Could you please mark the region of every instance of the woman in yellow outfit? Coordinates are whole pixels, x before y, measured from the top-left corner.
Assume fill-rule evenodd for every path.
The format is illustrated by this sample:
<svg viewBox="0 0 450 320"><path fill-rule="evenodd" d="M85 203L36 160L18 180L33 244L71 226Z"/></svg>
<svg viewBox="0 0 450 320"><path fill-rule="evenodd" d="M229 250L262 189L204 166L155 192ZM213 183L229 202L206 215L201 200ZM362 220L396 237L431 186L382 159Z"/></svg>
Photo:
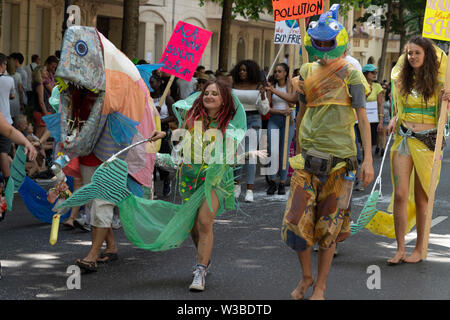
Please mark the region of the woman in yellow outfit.
<svg viewBox="0 0 450 320"><path fill-rule="evenodd" d="M398 61L391 74L393 88L392 95L394 110L394 115L388 126L388 134L395 130L396 135L394 143L391 149L391 167L394 192L391 202L391 209L393 204L393 216L383 212L378 212L367 227L371 232L397 239L397 250L393 258L386 261L390 265L395 265L402 262L416 263L421 261L429 189L431 177L431 167L434 151L433 136L435 141L441 98L444 102L450 100L450 92L443 92L445 74L447 58L444 52L435 46L430 40L418 36L411 39L406 45L405 53ZM407 258L405 251L405 234L410 231L416 223L417 241L414 251Z"/></svg>

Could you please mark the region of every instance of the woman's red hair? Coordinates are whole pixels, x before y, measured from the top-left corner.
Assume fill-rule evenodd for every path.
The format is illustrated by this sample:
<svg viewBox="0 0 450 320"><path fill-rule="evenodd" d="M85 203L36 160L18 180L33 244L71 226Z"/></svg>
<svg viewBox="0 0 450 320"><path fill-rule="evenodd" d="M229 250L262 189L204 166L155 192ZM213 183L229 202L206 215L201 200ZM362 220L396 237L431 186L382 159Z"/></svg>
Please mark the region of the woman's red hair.
<svg viewBox="0 0 450 320"><path fill-rule="evenodd" d="M199 97L195 100L192 107L188 111L185 118L185 128L189 129L193 129L195 121L202 121L204 130L208 129L207 128L207 124L208 116L207 111L204 106L203 101L204 93L210 85L215 84L219 91L223 102L222 106L217 115L215 120L217 121L217 129L221 131L224 134L227 127L229 123L232 119L236 113L236 109L230 87L227 83L221 80L216 80L212 81L210 80L202 87L204 88L201 93Z"/></svg>

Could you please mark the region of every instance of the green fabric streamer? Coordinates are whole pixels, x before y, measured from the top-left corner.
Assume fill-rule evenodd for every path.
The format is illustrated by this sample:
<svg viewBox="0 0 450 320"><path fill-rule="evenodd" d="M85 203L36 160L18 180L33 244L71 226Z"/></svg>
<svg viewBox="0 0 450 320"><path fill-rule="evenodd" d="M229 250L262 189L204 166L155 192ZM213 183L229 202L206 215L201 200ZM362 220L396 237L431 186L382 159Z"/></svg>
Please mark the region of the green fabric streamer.
<svg viewBox="0 0 450 320"><path fill-rule="evenodd" d="M89 202L94 199L101 199L116 204L132 194L127 188L127 183L128 167L127 163L118 158L113 161L103 163L94 173L91 180L91 183L82 187L75 192L67 200L54 207L57 209L68 207L73 207L80 206Z"/></svg>
<svg viewBox="0 0 450 320"><path fill-rule="evenodd" d="M14 192L18 191L23 183L26 176L25 166L26 162L26 157L25 152L23 146L18 146L13 162L10 169L10 178L8 181L5 191L5 196L8 210L12 212L12 207L14 195Z"/></svg>
<svg viewBox="0 0 450 320"><path fill-rule="evenodd" d="M366 202L362 211L356 222L351 224L351 235L355 234L359 231L367 226L367 225L372 219L378 211L376 207L377 202L379 197L379 191L377 190L371 194Z"/></svg>

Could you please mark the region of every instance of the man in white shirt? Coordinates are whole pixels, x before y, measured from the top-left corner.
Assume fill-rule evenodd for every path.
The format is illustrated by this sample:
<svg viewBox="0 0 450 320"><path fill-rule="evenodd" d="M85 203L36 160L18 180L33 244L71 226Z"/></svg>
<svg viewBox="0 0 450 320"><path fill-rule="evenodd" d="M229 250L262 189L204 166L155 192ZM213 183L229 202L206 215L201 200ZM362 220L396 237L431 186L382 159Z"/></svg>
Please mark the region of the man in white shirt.
<svg viewBox="0 0 450 320"><path fill-rule="evenodd" d="M40 64L41 59L40 59L39 55L35 54L31 56L31 64L30 64L25 67L24 68L27 74L28 81L27 86L27 92L26 92L28 100L28 103L32 104L32 74L36 67L38 67Z"/></svg>
<svg viewBox="0 0 450 320"><path fill-rule="evenodd" d="M22 54L17 52L10 55L14 60L16 64L16 72L20 74L22 81L23 92L26 92L30 90L28 86L28 77L27 73L24 68L23 69L21 65L22 65L24 61L24 58ZM27 103L28 103L26 94L24 94L23 99L24 104L27 105Z"/></svg>
<svg viewBox="0 0 450 320"><path fill-rule="evenodd" d="M7 58L5 54L0 53L0 111L3 115L8 123L12 125L12 119L10 113L10 104L9 100L14 99L14 81L12 77L5 75L7 64ZM5 183L9 177L10 173L8 154L10 150L11 146L11 141L3 135L0 135L0 168L4 178Z"/></svg>
<svg viewBox="0 0 450 320"><path fill-rule="evenodd" d="M193 77L189 82L179 78L176 80L179 88L180 95L180 99L184 100L185 99L189 96L195 91L197 84L197 79Z"/></svg>

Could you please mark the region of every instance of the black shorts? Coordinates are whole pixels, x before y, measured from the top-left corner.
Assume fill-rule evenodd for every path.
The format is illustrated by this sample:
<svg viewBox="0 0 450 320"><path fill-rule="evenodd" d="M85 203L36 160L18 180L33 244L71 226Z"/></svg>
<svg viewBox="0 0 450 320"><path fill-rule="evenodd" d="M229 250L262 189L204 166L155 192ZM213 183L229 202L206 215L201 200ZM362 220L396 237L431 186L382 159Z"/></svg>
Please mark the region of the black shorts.
<svg viewBox="0 0 450 320"><path fill-rule="evenodd" d="M9 153L11 149L11 141L7 138L4 136L0 134L0 153Z"/></svg>

